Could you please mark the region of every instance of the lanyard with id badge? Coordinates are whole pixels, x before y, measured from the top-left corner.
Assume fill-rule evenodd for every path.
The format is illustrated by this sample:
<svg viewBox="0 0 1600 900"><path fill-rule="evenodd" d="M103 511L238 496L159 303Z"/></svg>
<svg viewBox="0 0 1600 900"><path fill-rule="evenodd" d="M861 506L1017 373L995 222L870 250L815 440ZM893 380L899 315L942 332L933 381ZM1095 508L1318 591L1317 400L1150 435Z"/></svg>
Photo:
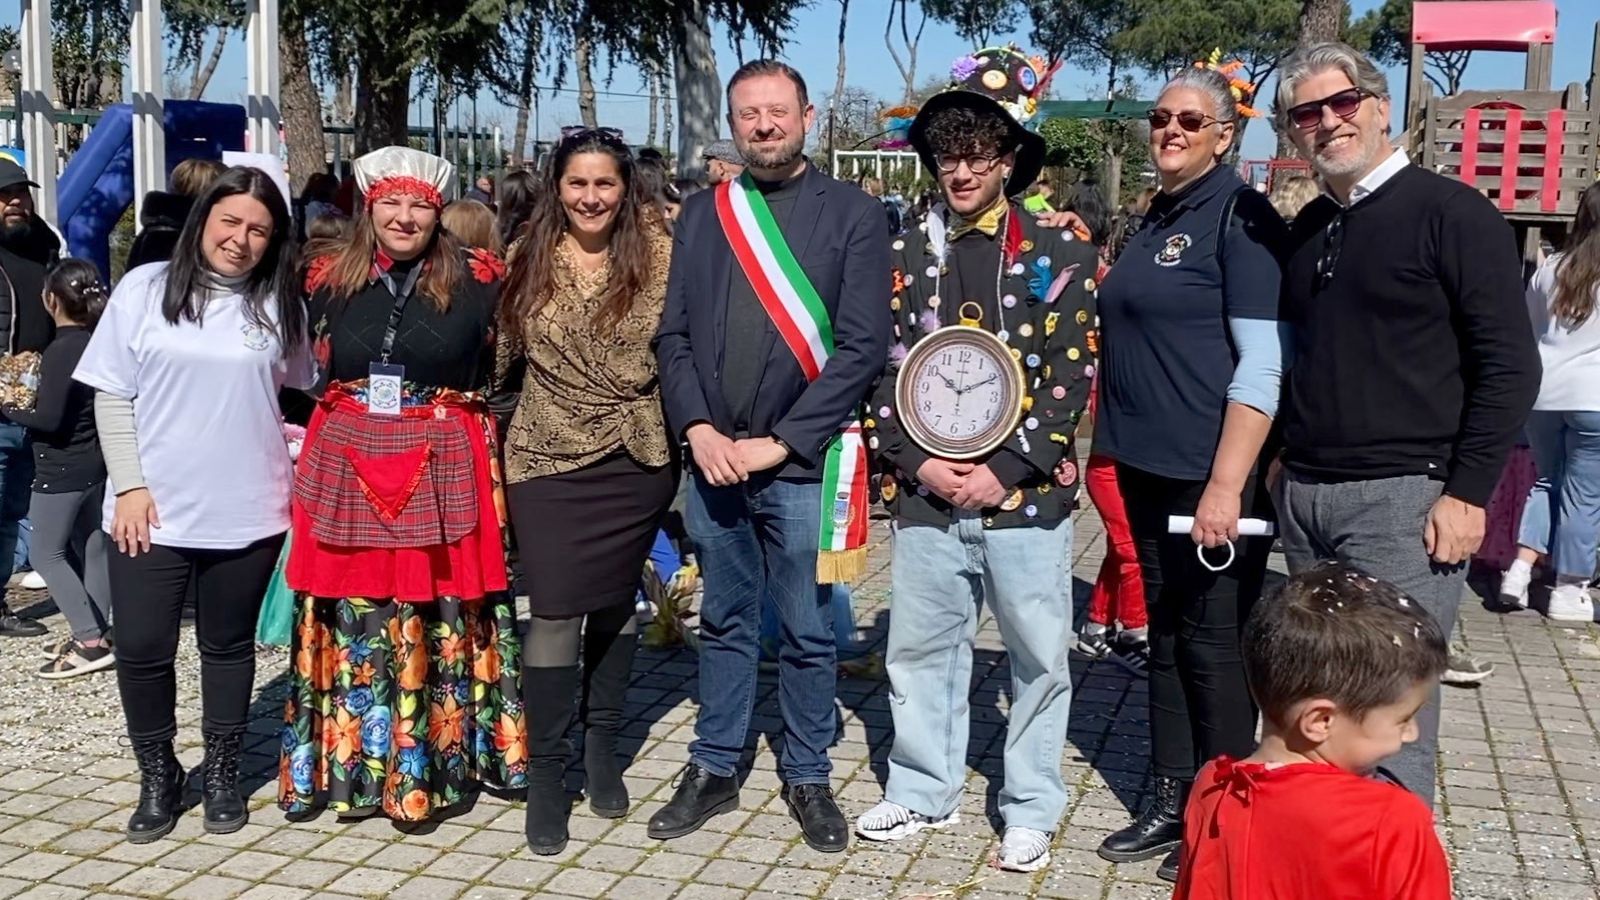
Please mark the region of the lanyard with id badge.
<svg viewBox="0 0 1600 900"><path fill-rule="evenodd" d="M369 364L368 395L368 411L373 414L396 416L400 414L405 372L404 366L389 362L405 307L414 291L424 265L421 260L409 272L403 285L397 288L389 272L383 272L380 277L395 299L387 324L381 346L379 361Z"/></svg>

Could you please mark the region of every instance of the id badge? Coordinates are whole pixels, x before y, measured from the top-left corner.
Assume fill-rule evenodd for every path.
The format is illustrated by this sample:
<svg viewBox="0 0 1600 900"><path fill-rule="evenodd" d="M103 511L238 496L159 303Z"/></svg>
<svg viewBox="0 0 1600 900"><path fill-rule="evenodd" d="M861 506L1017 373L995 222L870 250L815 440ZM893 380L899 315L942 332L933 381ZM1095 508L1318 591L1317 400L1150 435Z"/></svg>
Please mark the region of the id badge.
<svg viewBox="0 0 1600 900"><path fill-rule="evenodd" d="M405 366L393 364L373 363L369 367L368 406L369 412L374 414L399 416L401 410L401 404Z"/></svg>

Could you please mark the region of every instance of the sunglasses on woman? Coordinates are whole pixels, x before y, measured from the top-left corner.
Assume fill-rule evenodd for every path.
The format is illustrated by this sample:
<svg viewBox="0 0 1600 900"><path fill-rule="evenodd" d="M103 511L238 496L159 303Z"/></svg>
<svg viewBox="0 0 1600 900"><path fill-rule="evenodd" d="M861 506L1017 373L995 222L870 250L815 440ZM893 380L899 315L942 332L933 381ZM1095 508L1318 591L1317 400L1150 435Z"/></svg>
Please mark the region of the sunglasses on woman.
<svg viewBox="0 0 1600 900"><path fill-rule="evenodd" d="M593 128L582 126L565 126L561 128L561 140L565 142L577 142L591 139L595 139L605 143L623 145L623 132L619 129L612 127L604 126Z"/></svg>
<svg viewBox="0 0 1600 900"><path fill-rule="evenodd" d="M1322 120L1322 111L1325 107L1333 112L1335 116L1342 120L1348 120L1356 114L1364 100L1378 95L1366 90L1354 87L1336 93L1322 99L1293 106L1288 109L1287 116L1292 125L1303 130L1309 130L1318 126Z"/></svg>
<svg viewBox="0 0 1600 900"><path fill-rule="evenodd" d="M1175 114L1165 109L1153 109L1146 112L1146 117L1153 130L1165 129L1175 117L1182 130L1188 133L1197 133L1210 124L1222 124L1214 117L1195 110L1186 110Z"/></svg>

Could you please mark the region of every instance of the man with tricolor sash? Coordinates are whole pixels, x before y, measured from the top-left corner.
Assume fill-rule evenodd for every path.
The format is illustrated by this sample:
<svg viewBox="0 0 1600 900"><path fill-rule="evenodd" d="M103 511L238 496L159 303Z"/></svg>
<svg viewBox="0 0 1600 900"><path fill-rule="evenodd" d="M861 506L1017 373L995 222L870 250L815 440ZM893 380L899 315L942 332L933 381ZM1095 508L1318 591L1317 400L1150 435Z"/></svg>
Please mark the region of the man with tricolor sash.
<svg viewBox="0 0 1600 900"><path fill-rule="evenodd" d="M867 458L859 413L887 353L890 323L882 302L889 271L888 236L880 205L864 193L817 172L801 153L815 116L799 73L778 61L757 60L740 67L728 84L729 124L747 167L743 176L688 199L678 219L666 305L656 345L669 424L688 446L692 476L685 522L698 554L705 590L701 611L700 710L689 759L672 800L650 820L649 835L663 840L686 835L739 804L738 774L756 698L761 606L769 603L781 622L778 701L784 723L780 768L784 798L808 845L832 853L846 848L849 828L831 793L828 749L836 737L836 658L830 602L834 584L851 581L866 568Z"/></svg>
<svg viewBox="0 0 1600 900"><path fill-rule="evenodd" d="M966 784L970 686L980 609L991 608L1009 661L1011 700L1004 747L1004 781L997 802L1005 828L994 862L1006 870L1033 871L1044 867L1068 798L1060 767L1071 699L1067 651L1072 633L1071 518L1079 488L1074 439L1092 379L1096 250L1069 232L1047 228L1012 200L1041 172L1045 141L1024 127L1049 81L1050 69L1011 48L991 48L956 61L952 86L924 104L909 129L909 140L939 181L942 197L919 226L894 242L891 295L895 343L867 419L870 448L881 458L880 492L894 518L891 615L886 655L895 730L884 800L859 818L855 831L866 840L893 841L958 823ZM902 363L918 344L954 324L989 331L1019 365L1014 405L994 413L1016 422L999 446L974 458L951 458L948 442L912 439L934 392L914 394L922 409L902 407L896 384ZM982 405L985 397L960 384L989 384L998 378L929 359L907 374L914 383L930 374L947 377L958 399Z"/></svg>

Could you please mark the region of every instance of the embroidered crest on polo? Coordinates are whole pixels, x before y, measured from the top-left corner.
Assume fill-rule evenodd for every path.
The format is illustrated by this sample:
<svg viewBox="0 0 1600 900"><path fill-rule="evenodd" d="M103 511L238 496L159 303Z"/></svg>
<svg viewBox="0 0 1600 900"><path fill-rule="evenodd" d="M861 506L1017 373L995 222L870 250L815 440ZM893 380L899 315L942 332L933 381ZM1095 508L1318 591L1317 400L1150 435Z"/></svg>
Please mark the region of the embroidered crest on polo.
<svg viewBox="0 0 1600 900"><path fill-rule="evenodd" d="M1180 263L1182 254L1186 250L1194 243L1188 234L1177 234L1168 238L1163 247L1154 257L1157 264L1166 267L1176 266Z"/></svg>

